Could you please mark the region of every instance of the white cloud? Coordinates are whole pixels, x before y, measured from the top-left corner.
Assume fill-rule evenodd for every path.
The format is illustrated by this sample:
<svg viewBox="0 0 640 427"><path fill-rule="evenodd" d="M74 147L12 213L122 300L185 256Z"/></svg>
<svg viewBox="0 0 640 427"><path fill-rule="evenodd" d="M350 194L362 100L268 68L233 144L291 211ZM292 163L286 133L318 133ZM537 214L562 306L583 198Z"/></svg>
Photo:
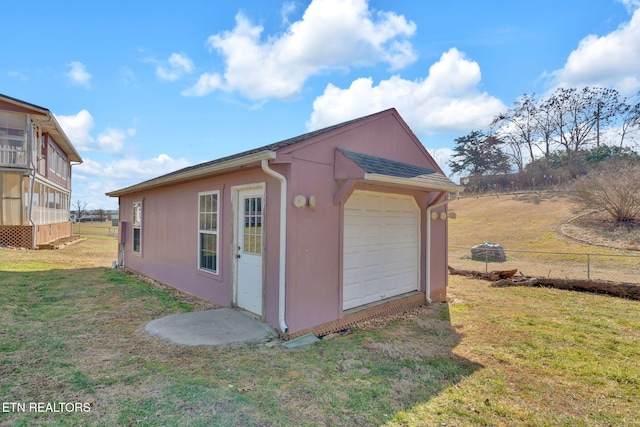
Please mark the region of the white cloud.
<svg viewBox="0 0 640 427"><path fill-rule="evenodd" d="M125 158L103 163L85 157L83 164L74 167L74 174L80 179L91 177L106 178L118 183L107 191L112 191L124 187L180 169L190 165L190 162L184 158L174 159L165 154L161 154L154 158L141 160L131 157Z"/></svg>
<svg viewBox="0 0 640 427"><path fill-rule="evenodd" d="M487 127L495 115L506 108L499 99L477 89L482 77L478 63L465 58L464 54L453 47L430 67L428 76L424 80L414 81L405 80L398 76L380 82L378 86L374 86L372 78L360 78L352 82L349 88L341 89L331 84L327 86L323 94L316 99L313 104L314 110L306 126L311 130L316 129L393 107L395 107L416 133L423 135L439 132L462 131Z"/></svg>
<svg viewBox="0 0 640 427"><path fill-rule="evenodd" d="M89 82L92 77L92 75L86 71L86 66L82 63L77 61L73 61L66 65L71 68L67 75L67 76L73 84L83 86L89 88Z"/></svg>
<svg viewBox="0 0 640 427"><path fill-rule="evenodd" d="M217 89L222 88L222 79L220 75L216 74L211 74L205 73L200 76L198 81L195 85L188 89L182 91L181 94L184 96L203 96L207 94L212 92Z"/></svg>
<svg viewBox="0 0 640 427"><path fill-rule="evenodd" d="M95 148L96 150L108 153L119 153L123 151L125 138L135 136L136 131L132 128L124 131L119 129L107 128L106 131L100 134L97 139Z"/></svg>
<svg viewBox="0 0 640 427"><path fill-rule="evenodd" d="M283 25L290 25L290 23L289 16L297 9L297 5L293 2L284 2L281 8L280 13Z"/></svg>
<svg viewBox="0 0 640 427"><path fill-rule="evenodd" d="M201 96L217 89L236 91L249 99L287 98L298 94L309 77L328 70L356 66L362 66L385 62L394 70L401 69L416 60L416 55L407 38L415 33L417 25L392 12L371 12L366 0L313 0L306 10L301 20L292 23L283 34L262 39L263 26L253 25L243 13L236 15L236 25L232 30L210 36L207 42L209 47L223 55L226 62L224 76L217 73L207 73L202 75L196 86L183 92L183 95Z"/></svg>
<svg viewBox="0 0 640 427"><path fill-rule="evenodd" d="M619 0L627 9L630 13L634 10L638 8L640 8L640 0Z"/></svg>
<svg viewBox="0 0 640 427"><path fill-rule="evenodd" d="M123 151L126 138L135 136L136 132L134 127L124 130L112 128L108 128L94 139L90 134L94 126L94 120L91 114L87 110L83 109L75 115L68 116L56 115L58 122L71 142L78 151L100 151L108 153L119 153Z"/></svg>
<svg viewBox="0 0 640 427"><path fill-rule="evenodd" d="M83 109L75 115L68 116L56 115L57 120L67 136L76 149L81 151L91 149L94 143L94 141L90 134L90 132L94 126L94 120L91 114L85 109Z"/></svg>
<svg viewBox="0 0 640 427"><path fill-rule="evenodd" d="M159 64L156 68L156 75L160 80L171 81L175 81L181 78L185 74L191 73L194 69L193 61L187 56L182 54L174 53L168 58L168 67L164 67Z"/></svg>
<svg viewBox="0 0 640 427"><path fill-rule="evenodd" d="M111 209L118 209L118 199L106 196L105 193L126 187L182 168L191 165L185 158L173 159L164 153L154 158L146 159L127 158L108 162L101 162L86 157L83 163L73 167L73 176L74 182L72 198L74 202L78 200L88 203L90 209L100 208Z"/></svg>
<svg viewBox="0 0 640 427"><path fill-rule="evenodd" d="M589 35L582 40L579 45L569 56L564 67L551 73L553 81L555 87L597 86L612 87L624 94L632 93L640 88L640 34L640 12L638 0L624 0L623 2L630 10L635 9L629 22L623 24L609 34L603 36Z"/></svg>

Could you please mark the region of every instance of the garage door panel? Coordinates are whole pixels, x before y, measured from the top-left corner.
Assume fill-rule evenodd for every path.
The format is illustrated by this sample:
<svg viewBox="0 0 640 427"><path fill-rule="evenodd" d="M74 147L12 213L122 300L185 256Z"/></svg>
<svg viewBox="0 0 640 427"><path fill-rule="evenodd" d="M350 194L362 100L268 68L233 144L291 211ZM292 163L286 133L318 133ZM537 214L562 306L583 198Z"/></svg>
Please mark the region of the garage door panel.
<svg viewBox="0 0 640 427"><path fill-rule="evenodd" d="M344 212L343 273L343 308L348 309L418 289L419 261L419 210L412 197L408 196L364 191L355 191L346 203Z"/></svg>

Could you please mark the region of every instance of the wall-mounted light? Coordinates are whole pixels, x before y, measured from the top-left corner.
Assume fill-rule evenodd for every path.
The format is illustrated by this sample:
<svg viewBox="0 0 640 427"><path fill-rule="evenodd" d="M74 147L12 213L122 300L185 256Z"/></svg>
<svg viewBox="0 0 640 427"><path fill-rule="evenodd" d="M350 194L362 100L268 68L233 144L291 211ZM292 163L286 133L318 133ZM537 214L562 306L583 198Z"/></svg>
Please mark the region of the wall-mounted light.
<svg viewBox="0 0 640 427"><path fill-rule="evenodd" d="M308 197L308 204L311 209L315 208L316 204L316 196L312 195Z"/></svg>
<svg viewBox="0 0 640 427"><path fill-rule="evenodd" d="M439 214L436 212L432 212L431 215L431 219L434 220L439 220L437 219L443 220L447 219L448 215L446 212L442 212ZM450 215L449 216L450 218Z"/></svg>
<svg viewBox="0 0 640 427"><path fill-rule="evenodd" d="M305 206L307 201L305 196L303 195L296 195L293 200L293 205L298 208L301 208Z"/></svg>

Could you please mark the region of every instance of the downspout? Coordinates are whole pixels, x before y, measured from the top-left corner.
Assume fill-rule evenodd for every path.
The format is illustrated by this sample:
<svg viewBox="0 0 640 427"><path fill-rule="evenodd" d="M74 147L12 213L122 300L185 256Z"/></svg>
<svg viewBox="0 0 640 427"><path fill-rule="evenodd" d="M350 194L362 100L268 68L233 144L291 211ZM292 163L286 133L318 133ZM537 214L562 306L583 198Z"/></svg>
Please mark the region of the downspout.
<svg viewBox="0 0 640 427"><path fill-rule="evenodd" d="M33 220L32 216L33 196L34 191L35 187L36 175L37 171L36 166L33 160L33 125L29 126L28 139L28 146L29 160L31 167L31 174L32 174L30 182L29 199L28 215L28 219L32 227L32 249L38 249L37 244L37 226ZM30 115L26 118L30 123Z"/></svg>
<svg viewBox="0 0 640 427"><path fill-rule="evenodd" d="M286 334L288 331L288 327L286 323L285 316L286 298L285 300L286 282L286 223L287 218L286 214L287 204L287 178L269 167L268 159L262 159L261 164L262 168L265 173L277 179L280 183L280 228L279 261L279 323L281 332Z"/></svg>
<svg viewBox="0 0 640 427"><path fill-rule="evenodd" d="M426 255L426 299L428 303L431 303L432 301L430 297L431 285L431 217L431 211L436 208L440 207L458 199L459 197L459 192L456 192L456 196L452 199L446 199L440 202L434 204L427 207L426 211L427 217L427 232Z"/></svg>

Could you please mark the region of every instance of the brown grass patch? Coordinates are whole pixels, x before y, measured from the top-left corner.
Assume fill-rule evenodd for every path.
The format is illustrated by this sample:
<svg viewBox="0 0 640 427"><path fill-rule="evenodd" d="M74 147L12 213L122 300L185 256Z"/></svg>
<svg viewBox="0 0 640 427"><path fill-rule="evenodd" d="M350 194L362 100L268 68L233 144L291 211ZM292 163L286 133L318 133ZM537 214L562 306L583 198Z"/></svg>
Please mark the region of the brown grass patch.
<svg viewBox="0 0 640 427"><path fill-rule="evenodd" d="M562 231L567 235L575 239L592 245L623 250L640 251L640 221L629 221L619 222L611 220L608 215L598 212L591 212L572 219L562 226Z"/></svg>

